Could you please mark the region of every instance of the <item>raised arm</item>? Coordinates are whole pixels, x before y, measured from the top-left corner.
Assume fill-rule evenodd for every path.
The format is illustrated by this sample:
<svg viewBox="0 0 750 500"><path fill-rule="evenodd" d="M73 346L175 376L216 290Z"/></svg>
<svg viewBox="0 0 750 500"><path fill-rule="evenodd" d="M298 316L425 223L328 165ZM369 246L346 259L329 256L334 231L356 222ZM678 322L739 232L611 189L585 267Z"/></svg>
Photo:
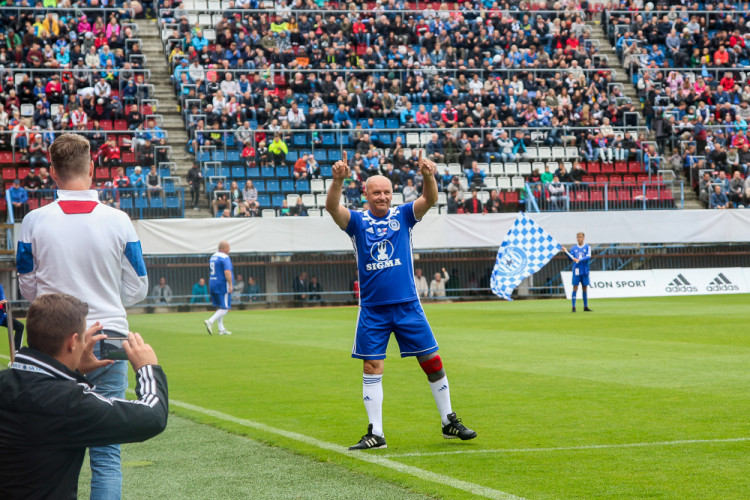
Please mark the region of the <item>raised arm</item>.
<svg viewBox="0 0 750 500"><path fill-rule="evenodd" d="M423 190L422 194L418 199L414 201L414 215L417 220L421 220L430 208L437 202L438 196L438 192L437 183L435 178L436 168L436 164L427 158L423 158L423 153L420 149L419 158L419 167L423 176Z"/></svg>
<svg viewBox="0 0 750 500"><path fill-rule="evenodd" d="M343 187L343 183L349 173L348 161L346 152L344 152L342 160L336 162L332 167L333 181L330 186L327 194L326 203L326 209L333 218L335 223L342 229L346 229L349 223L351 215L348 209L340 204L341 195Z"/></svg>

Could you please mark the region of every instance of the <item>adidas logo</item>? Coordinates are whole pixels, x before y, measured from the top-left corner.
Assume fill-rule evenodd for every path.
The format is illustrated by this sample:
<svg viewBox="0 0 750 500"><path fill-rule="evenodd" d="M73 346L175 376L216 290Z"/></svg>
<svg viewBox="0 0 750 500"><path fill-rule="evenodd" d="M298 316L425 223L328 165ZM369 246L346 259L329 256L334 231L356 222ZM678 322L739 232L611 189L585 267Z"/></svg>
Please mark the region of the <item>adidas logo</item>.
<svg viewBox="0 0 750 500"><path fill-rule="evenodd" d="M368 396L366 396L362 399L365 401L371 401L371 398Z"/></svg>
<svg viewBox="0 0 750 500"><path fill-rule="evenodd" d="M723 273L719 273L708 285L706 288L707 291L738 291L739 287L731 282Z"/></svg>
<svg viewBox="0 0 750 500"><path fill-rule="evenodd" d="M698 291L697 287L693 286L682 274L678 274L676 278L675 278L669 283L665 289L666 292L675 293L689 293Z"/></svg>
<svg viewBox="0 0 750 500"><path fill-rule="evenodd" d="M449 387L445 384L437 391L440 392L444 390L447 390L448 388Z"/></svg>

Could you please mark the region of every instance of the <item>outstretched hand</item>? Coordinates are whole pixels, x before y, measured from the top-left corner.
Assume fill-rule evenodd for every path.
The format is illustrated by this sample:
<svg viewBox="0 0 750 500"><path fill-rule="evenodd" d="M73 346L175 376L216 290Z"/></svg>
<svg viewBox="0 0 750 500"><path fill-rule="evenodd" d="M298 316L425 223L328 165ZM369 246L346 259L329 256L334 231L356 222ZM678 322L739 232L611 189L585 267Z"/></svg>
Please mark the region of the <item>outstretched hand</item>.
<svg viewBox="0 0 750 500"><path fill-rule="evenodd" d="M332 168L332 175L334 180L338 180L342 181L349 176L349 169L347 155L346 151L344 151L342 160L335 162Z"/></svg>
<svg viewBox="0 0 750 500"><path fill-rule="evenodd" d="M427 158L423 158L423 152L421 149L419 152L418 162L420 170L423 176L427 176L430 175L434 176L437 171L437 167L435 163Z"/></svg>

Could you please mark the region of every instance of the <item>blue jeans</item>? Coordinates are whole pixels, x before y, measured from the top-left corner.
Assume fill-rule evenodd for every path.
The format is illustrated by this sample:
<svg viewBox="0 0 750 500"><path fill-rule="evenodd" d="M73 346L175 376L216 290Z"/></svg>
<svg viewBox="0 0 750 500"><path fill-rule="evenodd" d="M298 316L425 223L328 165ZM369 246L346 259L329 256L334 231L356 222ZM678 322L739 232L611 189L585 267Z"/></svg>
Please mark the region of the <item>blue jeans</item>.
<svg viewBox="0 0 750 500"><path fill-rule="evenodd" d="M90 500L117 500L121 499L122 479L120 452L120 444L95 447L89 448L90 466L92 472ZM95 386L95 392L107 398L125 398L125 392L128 385L127 372L127 361L117 361L112 365L89 373L86 377ZM96 344L94 351L95 356L99 357L99 346Z"/></svg>

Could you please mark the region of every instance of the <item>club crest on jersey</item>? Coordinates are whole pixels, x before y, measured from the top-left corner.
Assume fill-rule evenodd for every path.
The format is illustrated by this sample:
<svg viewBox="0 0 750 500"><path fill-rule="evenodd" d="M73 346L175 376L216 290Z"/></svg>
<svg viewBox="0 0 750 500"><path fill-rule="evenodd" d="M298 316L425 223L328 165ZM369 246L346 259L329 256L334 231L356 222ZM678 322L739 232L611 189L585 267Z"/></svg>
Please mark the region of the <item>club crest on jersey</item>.
<svg viewBox="0 0 750 500"><path fill-rule="evenodd" d="M372 258L375 262L368 263L366 266L367 271L377 270L402 265L400 259L391 259L394 252L394 248L391 242L387 240L383 240L372 245L370 253Z"/></svg>
<svg viewBox="0 0 750 500"><path fill-rule="evenodd" d="M390 228L394 231L398 231L400 228L400 224L398 220L393 219L391 220L390 220L388 224Z"/></svg>

